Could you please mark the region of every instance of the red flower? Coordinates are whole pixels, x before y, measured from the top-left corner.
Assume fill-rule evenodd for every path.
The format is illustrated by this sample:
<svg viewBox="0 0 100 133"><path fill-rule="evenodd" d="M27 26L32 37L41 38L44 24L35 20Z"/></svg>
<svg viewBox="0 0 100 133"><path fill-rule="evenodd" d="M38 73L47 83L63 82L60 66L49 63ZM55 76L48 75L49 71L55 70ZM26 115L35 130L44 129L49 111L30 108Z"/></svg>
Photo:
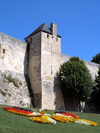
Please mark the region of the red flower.
<svg viewBox="0 0 100 133"><path fill-rule="evenodd" d="M68 116L72 116L74 118L79 118L79 117L71 113L65 112L67 113L58 113L60 114Z"/></svg>
<svg viewBox="0 0 100 133"><path fill-rule="evenodd" d="M12 107L4 107L3 109L10 112L18 114L22 114L28 116L28 114L30 114L34 112L32 111L28 111L23 109L23 110Z"/></svg>

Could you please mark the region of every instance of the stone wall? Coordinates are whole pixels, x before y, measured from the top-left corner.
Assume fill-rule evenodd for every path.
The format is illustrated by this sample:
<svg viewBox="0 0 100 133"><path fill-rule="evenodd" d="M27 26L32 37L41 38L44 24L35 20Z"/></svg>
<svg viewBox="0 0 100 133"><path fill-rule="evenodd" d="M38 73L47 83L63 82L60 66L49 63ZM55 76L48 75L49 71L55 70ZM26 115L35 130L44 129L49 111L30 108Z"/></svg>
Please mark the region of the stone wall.
<svg viewBox="0 0 100 133"><path fill-rule="evenodd" d="M26 79L27 75L27 56L26 51L27 45L26 43L12 37L0 32L0 104L16 106L30 106L31 102Z"/></svg>
<svg viewBox="0 0 100 133"><path fill-rule="evenodd" d="M41 94L42 96L41 83L41 33L39 33L35 34L35 35L28 38L27 39L29 46L29 60L28 65L29 63L28 69L28 73L30 80L31 87L33 91L34 99L34 106L37 108L41 108L42 97Z"/></svg>
<svg viewBox="0 0 100 133"><path fill-rule="evenodd" d="M86 66L90 72L91 75L94 81L96 74L97 76L99 65L99 64L87 61L83 60ZM69 60L71 56L65 55L66 54L61 54L61 64L62 64L67 61L69 61Z"/></svg>
<svg viewBox="0 0 100 133"><path fill-rule="evenodd" d="M26 50L27 44L24 42L14 38L5 34L0 32L0 68L5 71L5 70L9 70L25 74L27 74L27 72L25 68L25 67L27 63L26 60L27 62L26 57Z"/></svg>
<svg viewBox="0 0 100 133"><path fill-rule="evenodd" d="M98 71L99 65L95 63L87 61L84 61L85 64L88 69L89 70L93 80L95 80L95 76L97 75ZM73 111L74 109L74 100L70 98L69 98L66 96L64 96L65 108L67 110ZM92 107L91 106L87 106L89 105L84 102L81 102L82 109L86 112L92 112ZM61 54L61 64L62 64L67 61L70 61L68 60L72 57L64 54ZM76 110L77 112L79 108L78 109L78 105L77 103Z"/></svg>
<svg viewBox="0 0 100 133"><path fill-rule="evenodd" d="M59 79L58 74L60 66L60 65L69 60L71 56L61 54L61 38L57 36L57 31L52 35L41 31L36 34L27 38L28 44L24 42L9 36L5 34L0 32L0 104L16 106L30 106L31 103L29 89L29 82L30 84L33 92L34 102L34 106L38 108L43 108L64 110L65 108L68 110L72 110L74 102L73 100L71 101L67 98L63 98L62 92L59 83ZM91 74L93 79L95 79L95 75L97 75L98 70L99 66L98 64L86 61L84 61ZM64 103L64 99L65 101L65 106Z"/></svg>
<svg viewBox="0 0 100 133"><path fill-rule="evenodd" d="M8 71L2 72L0 69L0 104L13 106L17 106L30 107L31 102L30 97L29 91L27 85L27 83L23 74L15 72L16 71Z"/></svg>
<svg viewBox="0 0 100 133"><path fill-rule="evenodd" d="M42 88L42 108L46 108L54 110L55 109L63 110L64 108L64 101L63 97L59 83L59 79L57 73L59 72L59 68L61 63L61 38L57 37L57 35L52 35L42 32L41 33L41 40L42 38L41 43L41 72Z"/></svg>
<svg viewBox="0 0 100 133"><path fill-rule="evenodd" d="M58 109L64 109L64 102L63 97L59 83L58 75L57 74L59 70L59 68L61 64L61 38L57 37L57 35L51 35L47 33L41 31L32 36L30 36L25 40L28 42L29 46L29 60L28 65L29 63L28 70L29 77L30 79L31 87L33 91L34 99L34 103L35 107L39 108Z"/></svg>

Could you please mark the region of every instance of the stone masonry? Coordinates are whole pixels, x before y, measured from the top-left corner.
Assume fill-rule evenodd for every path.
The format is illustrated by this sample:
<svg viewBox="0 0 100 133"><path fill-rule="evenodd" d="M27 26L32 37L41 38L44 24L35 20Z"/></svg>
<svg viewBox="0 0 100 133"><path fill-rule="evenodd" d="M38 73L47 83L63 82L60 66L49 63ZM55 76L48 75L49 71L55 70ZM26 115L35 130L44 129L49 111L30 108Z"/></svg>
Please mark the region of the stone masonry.
<svg viewBox="0 0 100 133"><path fill-rule="evenodd" d="M5 34L0 32L0 104L16 106L27 106L29 107L31 102L30 100L28 88L26 80L27 74L27 52L26 54L27 43L24 42L14 38Z"/></svg>
<svg viewBox="0 0 100 133"><path fill-rule="evenodd" d="M57 32L54 31L57 31L55 24L53 24L54 28L53 26L54 30L53 28L54 33L52 33L52 35L42 32L41 33L41 75L42 91L42 108L57 109L62 109L63 111L64 107L64 102L63 97L59 83L58 75L56 74L58 74L61 63L61 38L59 37L57 37Z"/></svg>
<svg viewBox="0 0 100 133"><path fill-rule="evenodd" d="M30 97L29 90L30 86L33 91L34 105L36 108L45 108L54 110L55 109L60 110L64 110L66 105L68 111L68 108L72 108L72 106L70 106L72 102L70 102L68 98L67 100L67 104L65 103L59 83L59 78L58 76L60 65L69 60L71 56L61 54L61 38L62 37L57 34L57 26L55 23L51 23L50 27L44 23L44 24L41 25L27 37L25 39L26 42L21 41L5 34L0 32L0 104L10 105L15 106L30 106L31 102ZM93 80L95 79L95 75L97 75L98 70L99 66L98 64L86 61L84 61L92 76Z"/></svg>
<svg viewBox="0 0 100 133"><path fill-rule="evenodd" d="M59 83L58 76L57 74L59 70L59 68L61 64L61 37L58 37L57 34L57 25L53 23L52 25L51 23L52 34L46 32L47 29L45 28L48 28L46 24L44 24L42 29L46 29L43 31L42 32L41 28L37 29L38 33L33 33L33 35L29 35L26 39L27 42L30 43L29 62L29 66L28 71L32 89L33 89L34 99L35 107L53 109L64 109L64 102L63 97Z"/></svg>
<svg viewBox="0 0 100 133"><path fill-rule="evenodd" d="M87 61L84 60L84 62L90 72L91 75L93 80L94 80L96 75L98 74L99 64ZM70 61L68 60L72 57L67 55L61 54L61 64L62 64L67 61Z"/></svg>

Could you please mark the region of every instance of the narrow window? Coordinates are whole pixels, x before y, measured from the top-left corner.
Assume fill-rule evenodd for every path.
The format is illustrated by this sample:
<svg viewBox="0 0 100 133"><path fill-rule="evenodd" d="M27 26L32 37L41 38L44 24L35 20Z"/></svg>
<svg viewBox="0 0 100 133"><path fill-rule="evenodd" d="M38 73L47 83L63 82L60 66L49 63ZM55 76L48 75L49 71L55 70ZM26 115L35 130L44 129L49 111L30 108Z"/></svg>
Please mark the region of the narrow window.
<svg viewBox="0 0 100 133"><path fill-rule="evenodd" d="M31 44L32 42L32 37L31 39Z"/></svg>
<svg viewBox="0 0 100 133"><path fill-rule="evenodd" d="M47 33L47 38L49 38L49 35Z"/></svg>
<svg viewBox="0 0 100 133"><path fill-rule="evenodd" d="M3 53L5 53L5 49L3 49Z"/></svg>
<svg viewBox="0 0 100 133"><path fill-rule="evenodd" d="M54 37L55 36L52 36L52 40Z"/></svg>
<svg viewBox="0 0 100 133"><path fill-rule="evenodd" d="M0 44L0 59L1 57L1 42Z"/></svg>
<svg viewBox="0 0 100 133"><path fill-rule="evenodd" d="M56 38L56 42L58 42L58 38Z"/></svg>
<svg viewBox="0 0 100 133"><path fill-rule="evenodd" d="M51 76L53 74L52 69L52 65L51 68Z"/></svg>
<svg viewBox="0 0 100 133"><path fill-rule="evenodd" d="M26 43L28 43L28 40L26 40Z"/></svg>

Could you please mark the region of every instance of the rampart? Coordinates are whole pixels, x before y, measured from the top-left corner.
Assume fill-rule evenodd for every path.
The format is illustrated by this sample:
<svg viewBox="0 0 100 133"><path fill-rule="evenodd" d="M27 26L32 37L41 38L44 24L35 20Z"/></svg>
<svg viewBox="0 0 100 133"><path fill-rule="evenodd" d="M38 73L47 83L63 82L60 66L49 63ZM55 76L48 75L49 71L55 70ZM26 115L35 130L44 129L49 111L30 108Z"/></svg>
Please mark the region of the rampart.
<svg viewBox="0 0 100 133"><path fill-rule="evenodd" d="M27 44L24 42L14 38L5 34L0 32L0 68L5 71L5 70L9 70L17 72L23 74L27 74L25 67L27 63L26 60L27 62L25 55L26 57L26 50Z"/></svg>
<svg viewBox="0 0 100 133"><path fill-rule="evenodd" d="M95 76L97 75L99 66L98 64L92 62L86 61L83 60L88 69L89 70L93 80L95 80ZM74 110L74 100L66 96L64 96L65 108L66 110L70 110L70 111ZM84 111L88 112L92 112L93 110L92 111L92 106L90 106L84 102L81 102L81 106ZM66 54L61 54L61 64L62 64L67 61L69 61L69 59L73 56L64 55ZM76 103L76 109L78 112L78 103Z"/></svg>
<svg viewBox="0 0 100 133"><path fill-rule="evenodd" d="M30 106L30 101L28 89L26 80L27 74L27 53L26 55L27 44L24 42L14 38L5 34L0 32L0 104L8 105L21 106Z"/></svg>
<svg viewBox="0 0 100 133"><path fill-rule="evenodd" d="M51 27L50 27L44 23L40 26L32 33L27 37L25 39L26 42L21 41L5 34L0 32L0 104L6 105L21 106L30 106L31 103L29 90L31 89L33 93L34 102L34 106L40 108L56 109L60 109L73 110L73 98L71 102L67 97L65 98L67 99L63 99L63 97L61 89L59 82L59 75L58 77L59 69L60 65L69 60L71 56L61 54L61 38L62 37L57 34L57 25L53 23L51 23ZM98 64L86 61L84 61L92 76L93 80L95 79L95 75L97 75L98 70L99 66ZM65 100L65 103L64 105L64 101Z"/></svg>
<svg viewBox="0 0 100 133"><path fill-rule="evenodd" d="M96 74L97 76L99 65L99 64L87 61L83 60L85 64L89 70L91 75L94 81ZM61 64L62 64L67 61L70 61L68 60L72 57L64 54L61 54Z"/></svg>

